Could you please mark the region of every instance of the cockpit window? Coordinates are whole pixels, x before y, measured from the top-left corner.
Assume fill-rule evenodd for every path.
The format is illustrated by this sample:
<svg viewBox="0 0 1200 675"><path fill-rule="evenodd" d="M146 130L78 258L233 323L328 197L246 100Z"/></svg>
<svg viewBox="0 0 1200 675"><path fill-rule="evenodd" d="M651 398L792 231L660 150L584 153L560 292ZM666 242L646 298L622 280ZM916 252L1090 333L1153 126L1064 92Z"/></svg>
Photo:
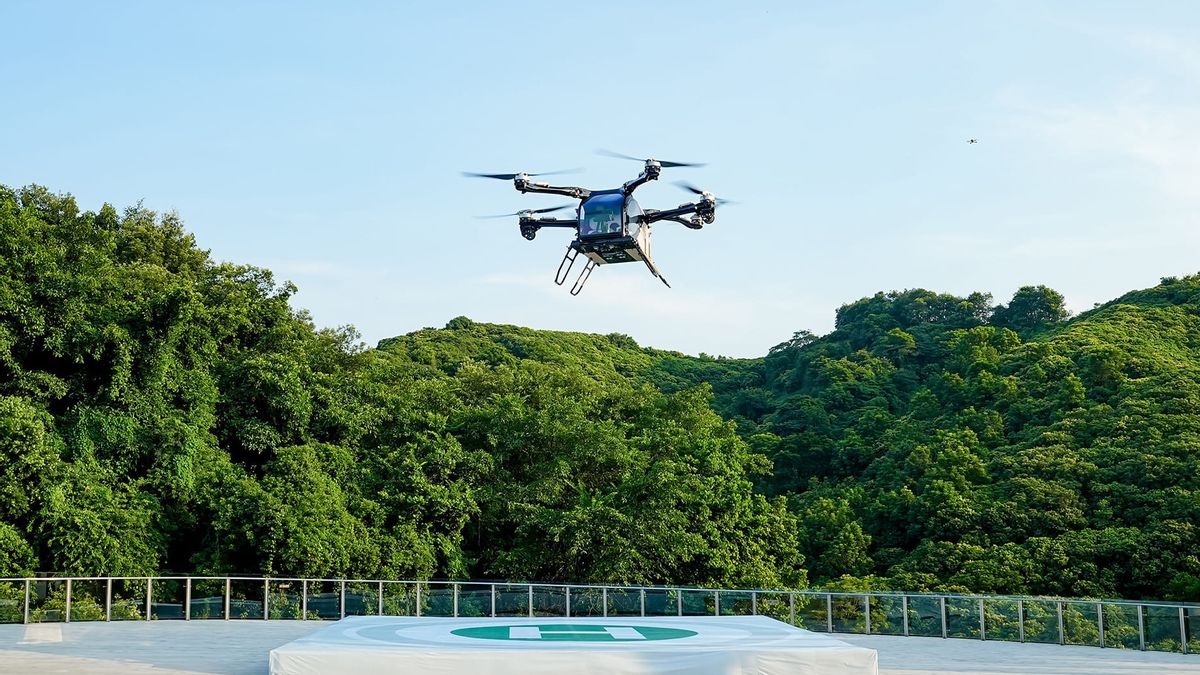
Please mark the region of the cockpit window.
<svg viewBox="0 0 1200 675"><path fill-rule="evenodd" d="M628 197L625 203L626 220L628 227L630 236L636 236L641 227L641 219L644 214L642 209L635 199Z"/></svg>
<svg viewBox="0 0 1200 675"><path fill-rule="evenodd" d="M617 234L622 234L622 214L624 206L624 197L619 194L606 194L592 197L582 204L580 215L580 236L595 236Z"/></svg>

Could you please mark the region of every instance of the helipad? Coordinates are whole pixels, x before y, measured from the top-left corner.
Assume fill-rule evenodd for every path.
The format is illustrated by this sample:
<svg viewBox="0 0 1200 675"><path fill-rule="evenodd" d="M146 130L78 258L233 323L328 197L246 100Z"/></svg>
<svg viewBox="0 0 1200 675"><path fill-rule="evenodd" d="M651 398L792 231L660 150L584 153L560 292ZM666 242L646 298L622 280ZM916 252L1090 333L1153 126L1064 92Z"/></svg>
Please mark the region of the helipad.
<svg viewBox="0 0 1200 675"><path fill-rule="evenodd" d="M633 675L877 675L877 653L762 616L704 617L475 618L379 617L351 616L271 651L270 675L329 675L335 673L382 672L520 675L583 673Z"/></svg>

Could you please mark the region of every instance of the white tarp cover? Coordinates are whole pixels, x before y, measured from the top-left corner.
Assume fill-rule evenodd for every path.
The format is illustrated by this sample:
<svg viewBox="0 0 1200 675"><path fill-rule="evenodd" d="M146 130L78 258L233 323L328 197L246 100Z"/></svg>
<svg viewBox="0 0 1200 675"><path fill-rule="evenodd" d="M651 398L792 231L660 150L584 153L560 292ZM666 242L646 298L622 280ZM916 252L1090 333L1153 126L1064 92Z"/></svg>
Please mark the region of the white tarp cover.
<svg viewBox="0 0 1200 675"><path fill-rule="evenodd" d="M348 617L270 652L270 675L331 675L340 673L471 675L601 674L606 675L878 675L876 651L860 648L762 616L732 616L726 617L482 618Z"/></svg>

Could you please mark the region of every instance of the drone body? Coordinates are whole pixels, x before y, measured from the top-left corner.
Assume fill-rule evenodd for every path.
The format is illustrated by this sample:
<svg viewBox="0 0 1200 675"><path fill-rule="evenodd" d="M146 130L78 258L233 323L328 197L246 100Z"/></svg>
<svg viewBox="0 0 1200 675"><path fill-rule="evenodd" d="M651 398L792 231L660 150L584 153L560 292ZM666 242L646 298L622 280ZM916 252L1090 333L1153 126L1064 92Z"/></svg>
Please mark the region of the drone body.
<svg viewBox="0 0 1200 675"><path fill-rule="evenodd" d="M653 275L669 286L651 258L651 224L661 221L673 221L695 230L715 221L715 206L725 201L715 199L713 195L688 185L683 186L701 197L698 201L667 210L643 209L633 197L634 191L643 184L658 178L663 167L702 166L695 164L641 159L605 152L609 155L645 162L640 176L615 189L593 190L579 187L555 186L542 182L534 182L531 177L545 174L464 174L470 176L513 180L514 186L520 193L537 193L561 195L578 199L575 218L544 217L538 214L573 208L569 206L525 210L510 215L519 216L519 228L523 237L532 241L541 227L574 228L575 235L556 273L555 282L562 286L580 253L588 260L570 291L573 296L579 293L597 265L633 262L643 262Z"/></svg>

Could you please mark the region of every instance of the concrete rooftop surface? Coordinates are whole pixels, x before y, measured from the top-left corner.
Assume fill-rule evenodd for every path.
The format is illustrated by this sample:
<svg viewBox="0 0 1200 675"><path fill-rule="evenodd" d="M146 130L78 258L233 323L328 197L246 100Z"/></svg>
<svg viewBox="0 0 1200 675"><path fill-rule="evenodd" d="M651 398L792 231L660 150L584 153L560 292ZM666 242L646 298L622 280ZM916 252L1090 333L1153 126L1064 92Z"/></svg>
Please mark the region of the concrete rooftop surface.
<svg viewBox="0 0 1200 675"><path fill-rule="evenodd" d="M268 651L328 624L318 621L154 621L142 622L0 625L0 674L17 673L99 675L268 675ZM1001 675L1200 674L1200 656L1085 647L954 639L836 634L836 638L852 644L878 650L881 675Z"/></svg>

